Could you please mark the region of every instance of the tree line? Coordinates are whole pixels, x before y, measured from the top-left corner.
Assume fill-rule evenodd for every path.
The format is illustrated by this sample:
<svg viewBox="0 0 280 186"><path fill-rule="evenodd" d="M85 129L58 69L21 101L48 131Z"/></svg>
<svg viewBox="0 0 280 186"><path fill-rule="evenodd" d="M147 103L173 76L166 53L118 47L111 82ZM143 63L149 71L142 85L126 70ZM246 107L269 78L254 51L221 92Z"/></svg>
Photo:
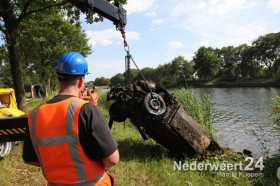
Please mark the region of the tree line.
<svg viewBox="0 0 280 186"><path fill-rule="evenodd" d="M280 32L276 33L271 33L260 36L251 43L251 45L243 44L236 47L232 46L227 46L220 49L218 48L208 47L202 46L196 51L192 60L187 60L182 56L178 56L166 64L160 65L156 68L152 68L148 67L141 69L147 80L151 80L166 86L170 86L186 84L187 81L193 81L198 80L209 81L214 79L218 79L228 81L232 81L241 78L257 78L261 77L276 78L280 75ZM110 78L99 77L95 79L95 81L90 83L98 86L105 85L109 86L124 85L126 76L125 73L119 73ZM142 80L141 73L135 69L131 69L131 79L132 81Z"/></svg>
<svg viewBox="0 0 280 186"><path fill-rule="evenodd" d="M81 10L70 3L74 0L50 0L46 1L38 0L17 1L5 0L0 0L0 34L1 38L0 47L0 87L13 87L15 90L17 104L22 111L27 111L26 102L26 97L25 93L28 88L30 89L31 84L38 84L49 91L56 88L57 84L55 72L53 70L56 64L56 61L61 54L70 51L76 51L86 56L92 52L85 33L81 28L81 24L80 20ZM91 23L104 20L101 16L97 15L90 11L86 15L86 22ZM127 0L106 0L109 2L125 4Z"/></svg>

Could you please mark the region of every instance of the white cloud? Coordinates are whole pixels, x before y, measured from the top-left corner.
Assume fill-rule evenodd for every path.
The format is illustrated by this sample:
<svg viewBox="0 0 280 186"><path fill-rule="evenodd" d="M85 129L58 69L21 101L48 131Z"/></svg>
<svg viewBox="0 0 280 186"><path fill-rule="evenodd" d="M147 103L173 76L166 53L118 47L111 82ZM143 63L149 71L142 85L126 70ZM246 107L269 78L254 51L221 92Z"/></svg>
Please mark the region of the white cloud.
<svg viewBox="0 0 280 186"><path fill-rule="evenodd" d="M209 41L205 40L204 40L200 42L200 46L208 47L212 45L211 44Z"/></svg>
<svg viewBox="0 0 280 186"><path fill-rule="evenodd" d="M268 2L268 6L272 11L274 13L280 13L280 1L278 0L269 0Z"/></svg>
<svg viewBox="0 0 280 186"><path fill-rule="evenodd" d="M267 28L265 21L263 20L258 20L260 21L249 23L251 24L237 26L235 25L231 26L227 28L227 33L224 35L227 37L223 37L227 39L224 39L221 43L220 41L220 46L225 46L230 45L237 46L240 44L246 43L246 44L250 45L252 42L252 40L256 39L261 35L265 34L266 26Z"/></svg>
<svg viewBox="0 0 280 186"><path fill-rule="evenodd" d="M209 44L214 47L221 47L229 45L237 46L237 45L245 43L249 44L260 35L266 34L267 29L270 22L267 21L265 16L260 16L256 10L262 4L257 4L257 2L252 0L238 0L234 1L230 0L210 0L206 1L188 0L178 0L178 3L170 10L170 17L172 17L173 27L180 29L184 29L191 33L195 33L196 36L200 38L200 46L203 45L210 46Z"/></svg>
<svg viewBox="0 0 280 186"><path fill-rule="evenodd" d="M155 17L157 14L154 12L148 12L144 15L151 17Z"/></svg>
<svg viewBox="0 0 280 186"><path fill-rule="evenodd" d="M165 21L161 19L155 19L151 22L154 24L160 25L161 24Z"/></svg>
<svg viewBox="0 0 280 186"><path fill-rule="evenodd" d="M213 15L221 16L222 15L226 15L232 12L239 11L237 10L243 9L240 7L245 7L249 5L245 5L249 2L246 0L234 0L236 1L228 0L221 1L217 0L210 0L210 2L208 6L209 7L208 12Z"/></svg>
<svg viewBox="0 0 280 186"><path fill-rule="evenodd" d="M246 9L250 8L251 6L255 5L255 2L251 0L234 0L236 1L228 0L210 0L206 1L188 0L178 0L178 2L171 10L171 16L178 17L180 17L186 15L194 17L196 17L199 15L205 17L213 16L217 17L223 15L227 15L231 13L237 13Z"/></svg>
<svg viewBox="0 0 280 186"><path fill-rule="evenodd" d="M204 29L213 25L218 26L221 22L220 26L226 23L230 23L234 22L238 18L244 18L250 11L255 4L253 0L234 0L236 1L228 0L211 0L207 1L185 0L181 0L170 10L170 15L175 21L179 27L187 29Z"/></svg>
<svg viewBox="0 0 280 186"><path fill-rule="evenodd" d="M93 54L86 59L89 61L93 61L92 63L88 63L89 65L88 67L90 72L91 72L90 74L86 76L86 81L91 81L98 77L101 77L110 78L118 73L123 73L124 71L124 61L114 59L110 59L96 60Z"/></svg>
<svg viewBox="0 0 280 186"><path fill-rule="evenodd" d="M122 38L120 32L118 32L114 29L105 29L107 30L97 31L87 30L86 33L89 39L89 43L94 46L96 45L100 45L105 46L110 45L114 43L118 43L122 42L123 39ZM127 30L126 35L127 40L138 40L140 39L140 35L138 32L132 31L128 31Z"/></svg>
<svg viewBox="0 0 280 186"><path fill-rule="evenodd" d="M192 0L186 0L188 1L180 0L174 7L170 7L171 9L171 13L170 15L177 18L183 16L189 15L193 15L193 13L198 12L199 12L203 13L205 10L207 6L208 5L204 2L200 1L200 2Z"/></svg>
<svg viewBox="0 0 280 186"><path fill-rule="evenodd" d="M154 0L128 0L128 1L127 5L124 5L124 7L127 11L127 14L137 13L144 12L150 9L154 3Z"/></svg>
<svg viewBox="0 0 280 186"><path fill-rule="evenodd" d="M183 48L184 46L184 44L180 42L176 41L170 41L167 45L168 48Z"/></svg>

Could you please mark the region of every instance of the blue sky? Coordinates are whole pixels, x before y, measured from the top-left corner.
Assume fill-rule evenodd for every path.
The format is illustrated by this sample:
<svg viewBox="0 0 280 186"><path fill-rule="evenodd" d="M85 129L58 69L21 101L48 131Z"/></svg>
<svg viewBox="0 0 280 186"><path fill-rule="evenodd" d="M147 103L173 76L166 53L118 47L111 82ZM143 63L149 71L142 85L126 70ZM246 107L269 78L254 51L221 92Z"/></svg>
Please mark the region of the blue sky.
<svg viewBox="0 0 280 186"><path fill-rule="evenodd" d="M244 43L250 44L261 35L272 33L280 32L280 0L176 0L128 0L128 4L124 6L127 11L127 19L126 34L131 53L139 68L149 67L156 68L158 65L168 63L173 59L179 55L183 56L190 61L200 46L208 46L221 48L229 45L237 46ZM98 77L103 77L110 78L118 73L123 73L125 69L124 58L126 54L123 47L123 41L120 32L116 31L114 26L110 21L106 20L104 22L91 24L83 23L83 28L87 35L92 46L93 53L86 57L89 63L89 71L92 73L86 77L86 81L91 81Z"/></svg>

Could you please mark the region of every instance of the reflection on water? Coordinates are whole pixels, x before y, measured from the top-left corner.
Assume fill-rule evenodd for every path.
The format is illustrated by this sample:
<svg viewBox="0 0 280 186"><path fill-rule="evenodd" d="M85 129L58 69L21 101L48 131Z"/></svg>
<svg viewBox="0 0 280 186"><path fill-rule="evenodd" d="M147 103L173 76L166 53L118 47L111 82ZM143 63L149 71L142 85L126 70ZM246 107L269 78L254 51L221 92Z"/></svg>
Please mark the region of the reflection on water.
<svg viewBox="0 0 280 186"><path fill-rule="evenodd" d="M253 129L259 137L263 139L264 145L269 151L269 155L275 154L279 148L279 135L273 127L272 123L268 118L271 107L271 102L275 93L280 93L280 89L268 88L195 88L194 90L199 94L209 94L214 104L214 127L218 129L216 136L223 147L227 147L240 152L244 149L252 150L254 157L258 157L263 155L263 149L260 141L249 132Z"/></svg>

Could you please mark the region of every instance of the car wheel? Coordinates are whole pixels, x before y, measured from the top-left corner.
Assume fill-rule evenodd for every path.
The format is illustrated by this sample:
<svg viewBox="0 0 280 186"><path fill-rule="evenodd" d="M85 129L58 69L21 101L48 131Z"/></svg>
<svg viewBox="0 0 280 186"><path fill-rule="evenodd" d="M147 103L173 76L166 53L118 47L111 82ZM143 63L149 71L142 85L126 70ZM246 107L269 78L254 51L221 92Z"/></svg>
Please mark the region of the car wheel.
<svg viewBox="0 0 280 186"><path fill-rule="evenodd" d="M15 142L2 142L4 143L0 143L0 159L4 158L6 156L10 153L13 148L15 144Z"/></svg>

